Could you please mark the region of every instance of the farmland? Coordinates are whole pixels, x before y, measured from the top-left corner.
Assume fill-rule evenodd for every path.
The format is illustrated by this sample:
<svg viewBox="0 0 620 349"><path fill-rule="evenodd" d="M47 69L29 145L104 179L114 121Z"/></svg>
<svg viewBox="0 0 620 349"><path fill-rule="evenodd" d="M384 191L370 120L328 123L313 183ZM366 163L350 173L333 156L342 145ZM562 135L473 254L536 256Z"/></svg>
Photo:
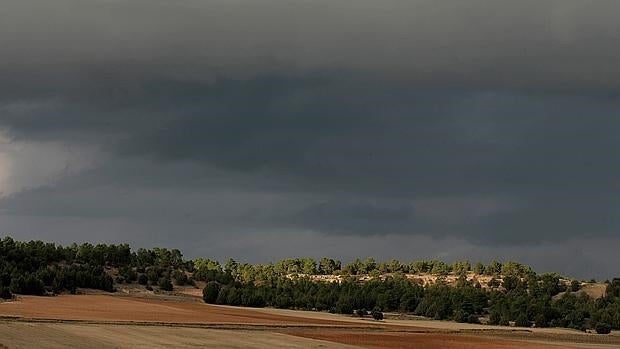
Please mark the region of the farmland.
<svg viewBox="0 0 620 349"><path fill-rule="evenodd" d="M21 242L7 238L0 240L0 301L0 348L193 348L200 347L237 348L448 348L618 348L620 343L616 330L620 329L620 278L603 284L564 278L556 274L537 274L529 266L509 261L471 264L465 261L448 264L437 260L402 263L396 260L376 263L372 258L344 263L330 259L294 258L266 264L239 263L229 258L224 265L207 258L185 260L180 251L161 248L131 250L128 245L75 244L65 247L40 241Z"/></svg>
<svg viewBox="0 0 620 349"><path fill-rule="evenodd" d="M174 298L165 296L149 297L97 294L93 295L64 295L53 297L18 296L14 301L0 303L0 348L81 348L85 347L106 348L192 348L207 347L230 348L475 348L481 347L541 349L564 348L613 348L620 345L620 338L613 336L599 336L566 329L520 329L500 330L496 327L425 320L392 320L378 321L334 314L264 308L256 309L221 306L205 304L190 296Z"/></svg>

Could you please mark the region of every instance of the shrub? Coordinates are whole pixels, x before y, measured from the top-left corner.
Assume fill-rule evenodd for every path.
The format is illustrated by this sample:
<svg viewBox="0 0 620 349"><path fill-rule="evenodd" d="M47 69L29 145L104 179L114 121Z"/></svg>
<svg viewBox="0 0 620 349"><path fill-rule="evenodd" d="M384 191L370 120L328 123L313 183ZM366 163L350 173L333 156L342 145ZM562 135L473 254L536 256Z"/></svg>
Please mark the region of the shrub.
<svg viewBox="0 0 620 349"><path fill-rule="evenodd" d="M126 266L119 269L119 275L123 277L125 282L130 283L137 280L137 273L130 266Z"/></svg>
<svg viewBox="0 0 620 349"><path fill-rule="evenodd" d="M493 325L499 325L501 320L501 316L499 312L495 311L491 311L489 319L488 324Z"/></svg>
<svg viewBox="0 0 620 349"><path fill-rule="evenodd" d="M349 302L339 301L336 305L336 310L338 313L348 315L353 314L353 310L352 306Z"/></svg>
<svg viewBox="0 0 620 349"><path fill-rule="evenodd" d="M153 267L150 267L146 269L146 274L147 276L149 281L153 284L155 284L157 281L158 283L159 275L159 274L157 270Z"/></svg>
<svg viewBox="0 0 620 349"><path fill-rule="evenodd" d="M173 290L173 286L171 280L167 278L162 278L159 282L159 284L158 285L161 290L167 291L171 291Z"/></svg>
<svg viewBox="0 0 620 349"><path fill-rule="evenodd" d="M11 280L10 291L13 293L31 295L43 295L45 291L43 281L31 274L26 276L27 277L20 276Z"/></svg>
<svg viewBox="0 0 620 349"><path fill-rule="evenodd" d="M519 314L515 322L515 326L520 327L530 327L531 325L529 321L524 313L520 313L522 314Z"/></svg>
<svg viewBox="0 0 620 349"><path fill-rule="evenodd" d="M382 312L378 311L373 311L371 315L372 315L373 319L379 321L384 319L384 314Z"/></svg>
<svg viewBox="0 0 620 349"><path fill-rule="evenodd" d="M357 309L355 312L355 314L359 317L364 317L366 314L366 310L362 309Z"/></svg>
<svg viewBox="0 0 620 349"><path fill-rule="evenodd" d="M571 291L575 292L580 290L581 285L580 287L580 282L576 280L573 280L571 283Z"/></svg>
<svg viewBox="0 0 620 349"><path fill-rule="evenodd" d="M477 324L480 323L478 316L474 314L470 314L467 318L467 323L473 324Z"/></svg>
<svg viewBox="0 0 620 349"><path fill-rule="evenodd" d="M459 309L459 310L456 311L454 315L453 320L460 323L464 323L467 322L467 321L469 314L468 314L463 311Z"/></svg>
<svg viewBox="0 0 620 349"><path fill-rule="evenodd" d="M540 313L536 315L535 321L536 327L541 328L549 327L549 324L546 319L544 315L545 314Z"/></svg>
<svg viewBox="0 0 620 349"><path fill-rule="evenodd" d="M203 290L203 298L204 302L211 304L217 303L216 302L221 288L220 284L214 281L212 281L208 283L207 284Z"/></svg>
<svg viewBox="0 0 620 349"><path fill-rule="evenodd" d="M141 285L147 285L148 283L148 278L145 273L141 273L138 277L138 283Z"/></svg>
<svg viewBox="0 0 620 349"><path fill-rule="evenodd" d="M12 294L9 288L7 287L2 287L0 290L0 298L5 299L12 299Z"/></svg>
<svg viewBox="0 0 620 349"><path fill-rule="evenodd" d="M176 284L177 285L182 286L187 284L188 282L188 278L186 274L182 271L177 270L173 272L173 278Z"/></svg>
<svg viewBox="0 0 620 349"><path fill-rule="evenodd" d="M610 325L606 323L600 322L595 325L595 330L597 334L608 334L610 333L612 329L611 325Z"/></svg>

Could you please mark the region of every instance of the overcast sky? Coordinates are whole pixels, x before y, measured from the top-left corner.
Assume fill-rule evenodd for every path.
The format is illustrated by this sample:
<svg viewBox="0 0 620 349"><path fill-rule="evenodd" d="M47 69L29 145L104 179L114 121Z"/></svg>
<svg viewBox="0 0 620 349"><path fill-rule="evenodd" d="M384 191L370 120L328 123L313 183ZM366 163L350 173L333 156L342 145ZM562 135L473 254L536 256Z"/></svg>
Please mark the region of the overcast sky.
<svg viewBox="0 0 620 349"><path fill-rule="evenodd" d="M262 262L297 256L382 259L515 260L531 264L539 271L557 271L571 276L607 278L618 274L620 237L620 4L617 0L579 1L435 1L318 0L307 1L29 0L3 0L0 15L0 235L60 242L129 242L135 247L179 247L187 257L234 258L241 261Z"/></svg>

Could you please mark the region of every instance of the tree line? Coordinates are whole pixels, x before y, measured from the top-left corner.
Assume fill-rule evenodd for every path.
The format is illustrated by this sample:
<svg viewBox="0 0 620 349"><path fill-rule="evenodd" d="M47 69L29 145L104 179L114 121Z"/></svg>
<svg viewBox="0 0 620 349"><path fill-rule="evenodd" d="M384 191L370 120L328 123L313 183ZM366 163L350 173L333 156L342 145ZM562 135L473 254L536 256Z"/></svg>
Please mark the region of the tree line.
<svg viewBox="0 0 620 349"><path fill-rule="evenodd" d="M581 287L578 281L566 285L557 274L537 274L528 266L513 262L470 263L465 261L448 264L437 260L426 260L403 263L396 260L377 262L371 258L364 260L357 259L345 264L335 259L289 258L274 263L260 264L239 263L231 258L222 265L217 261L205 258L186 260L179 250L162 248L132 250L127 244L73 244L64 246L38 241L21 242L6 237L0 240L0 298L10 299L13 294L48 295L66 292L75 293L78 288L93 288L113 292L116 285L138 283L149 289L173 290L174 285L192 285L199 281L204 282L203 297L205 302L240 306L290 308L363 315L370 313L377 317L384 312L403 312L436 319L475 323L483 319L490 324L547 327L552 326L595 330L602 333L612 329L620 329L620 278L608 282L606 296L594 300L585 293L575 293ZM408 279L408 273L438 275L435 284L423 286ZM467 273L494 276L487 288L467 278ZM317 281L315 275L340 275L340 282ZM443 277L449 274L459 276L456 285L448 285ZM380 276L361 282L360 275Z"/></svg>
<svg viewBox="0 0 620 349"><path fill-rule="evenodd" d="M75 293L77 288L90 288L113 292L115 284L138 282L144 285L157 285L162 289L172 290L171 278L178 284L192 283L187 276L193 269L193 262L184 260L180 251L176 249L171 250L162 248L131 250L128 244L72 244L65 247L51 243L39 241L20 242L8 237L0 239L0 297L6 299L12 298L12 294L37 295L56 294L64 292Z"/></svg>
<svg viewBox="0 0 620 349"><path fill-rule="evenodd" d="M248 282L234 279L226 270L212 271L213 279L208 281L203 291L203 298L206 303L238 306L265 307L322 311L345 314L365 314L369 311L410 313L439 320L453 320L459 322L478 323L484 318L488 324L507 326L511 324L522 327L564 327L582 330L593 329L600 333L608 333L612 329L620 329L620 279L615 279L607 284L607 292L603 298L593 299L585 293L574 293L575 287L565 287L558 276L553 274L531 275L524 279L512 276L505 277L500 288L482 288L479 284L461 276L454 286L440 282L425 287L407 279L404 274L395 274L384 279L374 279L364 282L355 277L347 277L341 282L320 282L307 277L263 279L258 278Z"/></svg>
<svg viewBox="0 0 620 349"><path fill-rule="evenodd" d="M396 312L409 313L441 320L476 323L483 319L489 324L546 327L564 327L582 330L593 329L601 333L607 333L612 329L620 329L620 278L607 283L606 295L599 299L593 299L584 292L578 293L582 283L574 279L569 285L556 273L536 274L531 267L515 262L496 262L471 264L466 261L449 264L436 260L411 262L406 264L395 260L377 263L372 257L363 261L357 259L343 266L340 261L324 258L317 263L311 258L291 258L268 264L256 264L240 263L230 259L222 266L216 260L200 259L195 261L195 269L204 273L201 279L208 282L203 291L204 302L237 306L266 307L326 311L345 314L365 314L369 311L375 312ZM407 274L432 274L438 276L436 283L425 287L409 280ZM467 279L467 273L492 276L487 288L481 286L477 281ZM318 275L340 275L342 282L322 282L312 277ZM450 274L459 276L455 286L448 285L442 277ZM360 275L382 275L382 278L372 278L368 281L360 281Z"/></svg>

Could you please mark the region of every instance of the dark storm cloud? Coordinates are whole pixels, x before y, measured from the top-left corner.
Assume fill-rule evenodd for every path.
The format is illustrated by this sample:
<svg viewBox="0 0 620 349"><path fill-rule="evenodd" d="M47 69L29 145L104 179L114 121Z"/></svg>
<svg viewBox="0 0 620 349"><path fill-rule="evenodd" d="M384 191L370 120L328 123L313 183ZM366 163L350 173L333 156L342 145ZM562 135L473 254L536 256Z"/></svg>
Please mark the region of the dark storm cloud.
<svg viewBox="0 0 620 349"><path fill-rule="evenodd" d="M434 236L458 236L479 242L509 244L568 238L572 236L615 236L616 230L618 155L619 107L613 102L588 98L537 97L486 93L470 94L449 91L423 91L381 84L377 88L368 81L269 78L244 80L226 80L190 87L169 82L153 88L158 93L142 99L153 103L132 105L136 113L155 112L147 118L130 114L107 118L106 128L99 124L105 113L76 120L73 116L59 117L41 129L36 115L31 117L32 129L21 119L6 120L18 134L68 132L64 124L71 124L79 134L120 135L118 142L104 146L118 160L89 173L87 177L70 178L69 188L58 187L53 197L47 191L20 194L6 201L9 212L27 214L40 213L62 215L157 215L166 199L147 200L154 209L139 206L106 208L106 204L69 199L47 211L44 197L63 198L80 179L86 189L75 197L101 197L87 188L104 183L115 186L163 186L198 188L207 192L219 187L280 193L317 194L323 203L309 201L290 211L290 201L284 202L280 214L268 213L246 220L251 226L307 228L334 234L426 234ZM434 209L443 214L429 218L429 209L417 210L420 200L436 199ZM490 199L496 207L479 214L462 214L487 206ZM465 202L454 209L454 196ZM29 204L38 198L40 206ZM595 111L596 116L583 117Z"/></svg>
<svg viewBox="0 0 620 349"><path fill-rule="evenodd" d="M95 164L80 172L0 198L0 216L25 225L18 217L42 217L46 220L81 219L126 220L125 227L158 224L159 237L169 228L184 230L193 237L233 231L246 238L274 231L281 235L311 231L329 239L427 236L508 247L517 244L618 237L620 158L620 45L620 8L615 1L599 1L595 4L577 1L526 1L506 3L491 1L314 1L310 2L162 1L5 1L0 18L0 129L11 142L96 148Z"/></svg>
<svg viewBox="0 0 620 349"><path fill-rule="evenodd" d="M10 95L25 94L44 96L67 90L77 94L95 94L109 102L116 95L140 86L139 81L159 76L205 81L224 75L244 78L258 75L299 74L335 71L364 72L376 76L405 81L424 87L456 86L469 89L515 89L533 91L588 93L616 93L620 79L618 38L620 9L615 0L598 1L596 7L582 1L524 1L508 3L485 1L340 1L287 2L283 1L240 2L236 1L185 1L172 4L166 1L91 1L59 0L43 2L22 0L4 2L0 23L2 92Z"/></svg>

